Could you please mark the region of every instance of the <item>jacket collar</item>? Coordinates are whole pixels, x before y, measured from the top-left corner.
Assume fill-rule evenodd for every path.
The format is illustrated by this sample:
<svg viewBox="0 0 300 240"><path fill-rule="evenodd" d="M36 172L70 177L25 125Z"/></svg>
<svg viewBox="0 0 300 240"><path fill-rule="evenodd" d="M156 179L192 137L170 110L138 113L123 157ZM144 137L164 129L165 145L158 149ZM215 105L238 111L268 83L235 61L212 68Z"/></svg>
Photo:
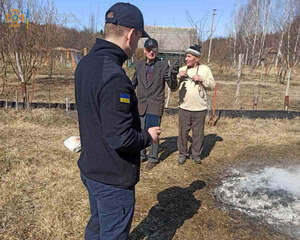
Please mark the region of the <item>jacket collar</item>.
<svg viewBox="0 0 300 240"><path fill-rule="evenodd" d="M192 66L188 67L187 65L187 69L189 69L198 68L200 64L198 63L194 66Z"/></svg>
<svg viewBox="0 0 300 240"><path fill-rule="evenodd" d="M155 64L156 62L160 60L160 59L156 57L157 58L153 59L155 60L149 63L147 63L147 59L146 58L144 59L145 63L145 65L147 65L151 66Z"/></svg>
<svg viewBox="0 0 300 240"><path fill-rule="evenodd" d="M128 57L124 50L122 49L117 45L113 43L106 40L97 38L96 41L96 42L90 52L90 53L94 54L98 56L108 56L121 66L122 66L124 62L128 59Z"/></svg>

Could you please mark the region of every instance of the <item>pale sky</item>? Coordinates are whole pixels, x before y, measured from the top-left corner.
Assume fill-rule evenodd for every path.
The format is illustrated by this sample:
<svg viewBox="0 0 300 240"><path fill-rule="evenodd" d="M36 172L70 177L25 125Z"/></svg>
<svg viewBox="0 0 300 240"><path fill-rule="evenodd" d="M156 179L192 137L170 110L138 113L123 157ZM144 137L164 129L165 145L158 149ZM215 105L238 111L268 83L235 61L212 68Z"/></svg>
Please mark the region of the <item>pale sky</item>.
<svg viewBox="0 0 300 240"><path fill-rule="evenodd" d="M145 25L179 27L193 27L188 19L188 13L197 25L205 25L205 30L210 30L212 19L212 14L214 7L216 10L216 14L214 26L214 37L227 36L232 24L232 16L237 4L238 0L134 0L130 1L124 1L136 5L141 10L144 16ZM119 1L111 0L56 0L55 4L58 10L59 16L64 17L65 15L68 20L67 26L82 29L84 26L89 27L89 19L92 14L95 15L96 30L103 29L104 23L104 15L110 6ZM75 20L71 15L76 16Z"/></svg>

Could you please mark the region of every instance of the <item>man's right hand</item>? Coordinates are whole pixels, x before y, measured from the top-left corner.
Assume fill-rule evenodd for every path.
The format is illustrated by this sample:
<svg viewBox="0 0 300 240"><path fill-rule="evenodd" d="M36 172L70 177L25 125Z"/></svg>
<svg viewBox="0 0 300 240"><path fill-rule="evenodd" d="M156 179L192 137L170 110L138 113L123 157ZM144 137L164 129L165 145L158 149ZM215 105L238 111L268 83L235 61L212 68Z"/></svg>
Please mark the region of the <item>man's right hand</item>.
<svg viewBox="0 0 300 240"><path fill-rule="evenodd" d="M185 72L187 71L179 71L179 72L177 76L177 77L181 79L184 78L188 77L187 73Z"/></svg>
<svg viewBox="0 0 300 240"><path fill-rule="evenodd" d="M157 126L158 127L152 127L148 129L148 133L151 135L153 143L155 144L158 143L160 132L161 134L161 128Z"/></svg>
<svg viewBox="0 0 300 240"><path fill-rule="evenodd" d="M177 75L179 71L179 69L180 67L178 62L175 62L171 67L172 71L171 69L171 72L176 74Z"/></svg>

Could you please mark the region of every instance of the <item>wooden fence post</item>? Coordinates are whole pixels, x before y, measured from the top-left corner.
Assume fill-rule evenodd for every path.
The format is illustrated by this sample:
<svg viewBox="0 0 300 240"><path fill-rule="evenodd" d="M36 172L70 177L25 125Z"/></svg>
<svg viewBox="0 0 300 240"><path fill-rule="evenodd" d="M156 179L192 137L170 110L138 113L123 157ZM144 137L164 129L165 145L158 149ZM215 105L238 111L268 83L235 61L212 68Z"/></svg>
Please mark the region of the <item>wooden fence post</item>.
<svg viewBox="0 0 300 240"><path fill-rule="evenodd" d="M16 104L15 109L18 110L18 91L16 89Z"/></svg>
<svg viewBox="0 0 300 240"><path fill-rule="evenodd" d="M70 104L69 99L70 98L66 97L66 112L68 112L70 108Z"/></svg>

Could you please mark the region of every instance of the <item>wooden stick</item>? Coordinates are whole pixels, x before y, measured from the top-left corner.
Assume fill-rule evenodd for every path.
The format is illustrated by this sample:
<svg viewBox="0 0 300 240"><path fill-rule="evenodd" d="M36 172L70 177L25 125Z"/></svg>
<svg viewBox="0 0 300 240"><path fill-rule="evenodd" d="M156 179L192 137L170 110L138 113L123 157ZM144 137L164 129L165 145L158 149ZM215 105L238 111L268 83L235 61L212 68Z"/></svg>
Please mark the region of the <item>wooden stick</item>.
<svg viewBox="0 0 300 240"><path fill-rule="evenodd" d="M66 110L68 113L70 104L69 102L69 98L67 97L66 97Z"/></svg>
<svg viewBox="0 0 300 240"><path fill-rule="evenodd" d="M18 91L16 89L16 106L15 107L17 111L18 109Z"/></svg>
<svg viewBox="0 0 300 240"><path fill-rule="evenodd" d="M168 88L167 93L167 97L165 105L165 108L169 108L168 107L170 96L171 90L169 86L167 86ZM170 60L168 60L168 64L170 67Z"/></svg>

